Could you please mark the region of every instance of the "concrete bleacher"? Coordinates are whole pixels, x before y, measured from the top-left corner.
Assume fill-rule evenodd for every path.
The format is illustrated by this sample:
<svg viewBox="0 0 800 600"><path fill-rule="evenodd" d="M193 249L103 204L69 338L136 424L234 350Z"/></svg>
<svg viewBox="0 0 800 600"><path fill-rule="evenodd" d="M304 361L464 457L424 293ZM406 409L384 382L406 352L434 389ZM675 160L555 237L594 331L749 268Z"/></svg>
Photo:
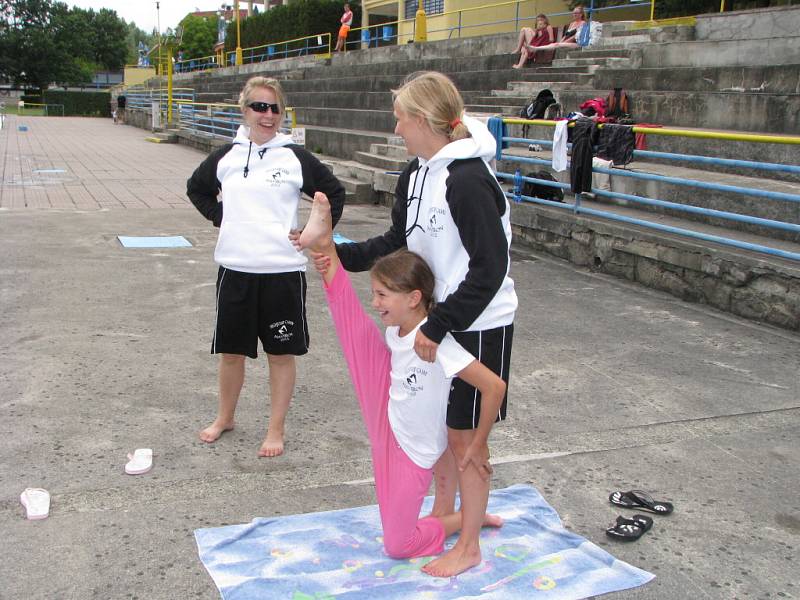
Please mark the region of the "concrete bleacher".
<svg viewBox="0 0 800 600"><path fill-rule="evenodd" d="M583 50L559 50L552 65L512 70L515 33L351 51L322 62L310 56L180 76L177 85L195 88L199 101L234 101L246 79L259 72L280 78L306 134L306 146L321 155L348 188L351 201L391 204L396 175L407 160L401 139L394 137L391 92L411 72L431 69L448 73L462 92L469 112L515 116L527 100L545 87L552 89L567 113L589 97L606 96L613 87L625 87L631 97L633 116L639 121L680 128L703 128L758 133L800 134L800 91L797 87L800 57L800 6L700 16L694 26L643 27L634 23L606 23L600 44ZM516 205L512 217L518 239L568 260L662 289L689 300L705 302L735 313L800 330L800 268L792 262L585 217L548 207ZM612 176L612 190L800 224L800 205ZM597 199L596 206L692 229L706 228L712 233L800 252L798 235L653 208ZM798 146L648 135L648 150L798 164ZM708 167L662 161L635 161L628 168L646 172L800 194L797 175L768 176L737 168ZM782 293L772 293L767 301L757 288L765 276L778 283ZM531 127L529 138L551 139L552 128ZM519 134L519 126L511 126L511 135ZM534 155L548 158L547 151Z"/></svg>

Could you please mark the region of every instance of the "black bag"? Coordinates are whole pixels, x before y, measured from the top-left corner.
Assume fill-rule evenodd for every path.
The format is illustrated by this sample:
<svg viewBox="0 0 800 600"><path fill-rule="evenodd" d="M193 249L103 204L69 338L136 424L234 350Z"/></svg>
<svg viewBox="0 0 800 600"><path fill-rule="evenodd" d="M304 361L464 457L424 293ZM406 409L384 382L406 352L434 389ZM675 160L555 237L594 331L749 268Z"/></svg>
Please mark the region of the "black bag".
<svg viewBox="0 0 800 600"><path fill-rule="evenodd" d="M548 89L544 89L538 93L536 97L532 98L520 111L520 118L527 119L543 119L547 108L551 105L556 103L553 93Z"/></svg>
<svg viewBox="0 0 800 600"><path fill-rule="evenodd" d="M563 202L564 196L562 187L553 187L537 183L525 181L522 187L522 194L526 196L536 197L536 198L558 202ZM525 174L526 177L550 181L557 182L548 171L540 170L541 171L530 172Z"/></svg>
<svg viewBox="0 0 800 600"><path fill-rule="evenodd" d="M606 116L621 124L624 120L632 122L630 111L630 99L626 91L621 88L614 88L609 94L606 100L607 107Z"/></svg>

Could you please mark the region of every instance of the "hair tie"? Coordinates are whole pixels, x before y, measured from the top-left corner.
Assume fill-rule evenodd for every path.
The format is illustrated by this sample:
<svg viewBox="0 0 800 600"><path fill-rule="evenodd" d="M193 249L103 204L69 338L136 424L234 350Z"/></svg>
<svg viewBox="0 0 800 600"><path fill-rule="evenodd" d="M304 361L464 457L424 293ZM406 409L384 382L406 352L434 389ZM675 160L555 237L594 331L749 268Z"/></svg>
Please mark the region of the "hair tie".
<svg viewBox="0 0 800 600"><path fill-rule="evenodd" d="M459 118L452 120L449 124L451 128L451 129L455 129L455 127L462 123L461 119Z"/></svg>

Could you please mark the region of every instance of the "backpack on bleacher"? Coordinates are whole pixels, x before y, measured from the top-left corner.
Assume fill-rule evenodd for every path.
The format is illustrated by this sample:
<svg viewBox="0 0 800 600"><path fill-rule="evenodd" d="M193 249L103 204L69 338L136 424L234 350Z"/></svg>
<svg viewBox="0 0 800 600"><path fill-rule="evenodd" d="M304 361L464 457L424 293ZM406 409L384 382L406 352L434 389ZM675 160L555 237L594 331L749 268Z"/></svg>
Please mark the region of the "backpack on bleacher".
<svg viewBox="0 0 800 600"><path fill-rule="evenodd" d="M522 187L522 195L558 202L563 202L563 189L558 187L552 187L532 182L524 181ZM544 170L529 172L524 175L527 177L557 182L550 173Z"/></svg>
<svg viewBox="0 0 800 600"><path fill-rule="evenodd" d="M543 119L546 109L551 105L556 103L556 100L551 90L545 89L538 93L536 97L532 98L520 111L520 118L527 119Z"/></svg>
<svg viewBox="0 0 800 600"><path fill-rule="evenodd" d="M630 119L630 101L626 91L622 88L614 88L609 94L606 103L606 116L614 118L618 122L623 119Z"/></svg>
<svg viewBox="0 0 800 600"><path fill-rule="evenodd" d="M545 88L529 101L520 111L520 118L527 119L543 119L548 108L552 105L557 104L556 100L551 90ZM522 137L528 137L529 125L526 124L523 127Z"/></svg>

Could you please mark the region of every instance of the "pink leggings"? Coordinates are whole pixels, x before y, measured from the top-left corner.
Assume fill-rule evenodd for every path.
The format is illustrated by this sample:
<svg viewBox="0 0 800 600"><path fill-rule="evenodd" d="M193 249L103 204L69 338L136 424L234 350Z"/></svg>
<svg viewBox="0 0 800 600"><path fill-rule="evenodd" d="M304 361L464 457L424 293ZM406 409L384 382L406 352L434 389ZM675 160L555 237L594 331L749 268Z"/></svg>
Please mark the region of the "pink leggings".
<svg viewBox="0 0 800 600"><path fill-rule="evenodd" d="M431 484L433 471L416 465L399 446L391 429L388 417L391 357L382 333L363 309L345 270L340 267L330 285L324 286L336 331L349 369L371 446L376 493L383 528L385 553L394 558L406 558L439 554L443 551L445 532L440 520L433 517L419 519L421 506Z"/></svg>

